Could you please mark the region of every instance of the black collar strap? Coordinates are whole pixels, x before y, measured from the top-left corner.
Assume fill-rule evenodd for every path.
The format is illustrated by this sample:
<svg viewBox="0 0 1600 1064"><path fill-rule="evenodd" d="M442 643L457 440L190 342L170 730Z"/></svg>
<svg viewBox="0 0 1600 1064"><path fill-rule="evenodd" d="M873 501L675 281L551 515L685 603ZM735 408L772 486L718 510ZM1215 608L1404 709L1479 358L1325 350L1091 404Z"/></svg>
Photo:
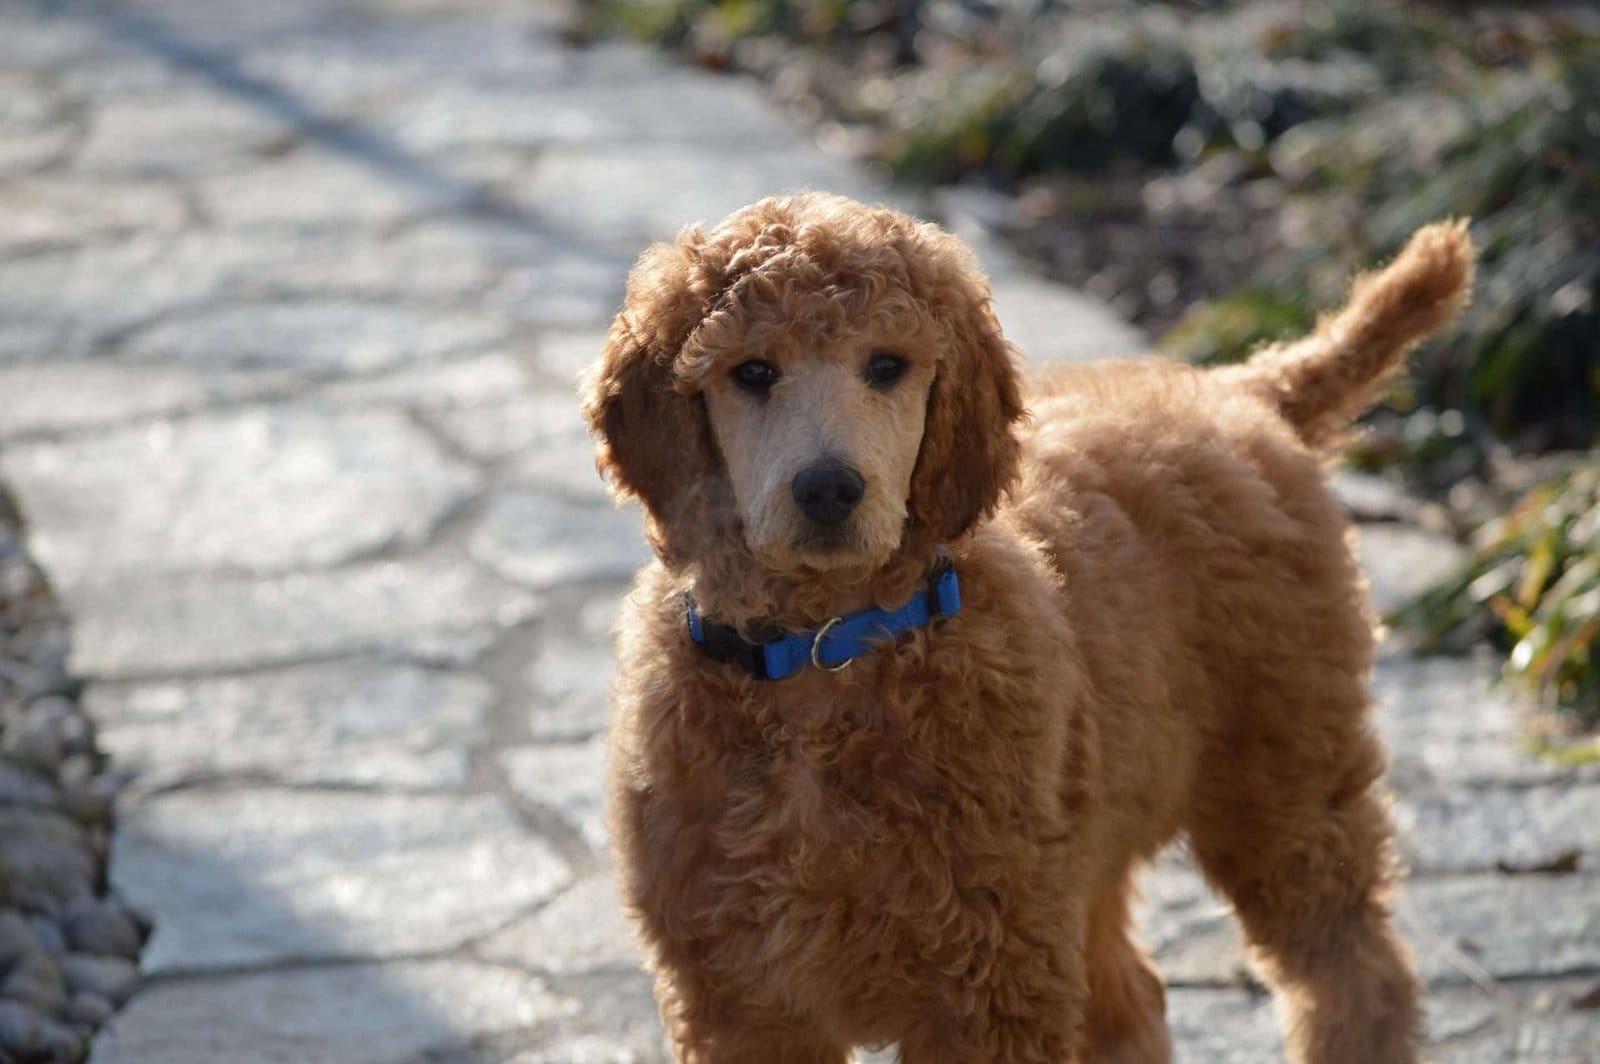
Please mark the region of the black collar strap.
<svg viewBox="0 0 1600 1064"><path fill-rule="evenodd" d="M925 583L905 604L892 611L874 607L833 618L817 631L778 632L761 642L748 641L734 626L703 618L692 597L686 594L686 617L689 636L713 660L734 664L759 679L781 680L809 666L835 672L882 642L892 640L904 632L957 612L961 606L957 574L947 553L941 550Z"/></svg>

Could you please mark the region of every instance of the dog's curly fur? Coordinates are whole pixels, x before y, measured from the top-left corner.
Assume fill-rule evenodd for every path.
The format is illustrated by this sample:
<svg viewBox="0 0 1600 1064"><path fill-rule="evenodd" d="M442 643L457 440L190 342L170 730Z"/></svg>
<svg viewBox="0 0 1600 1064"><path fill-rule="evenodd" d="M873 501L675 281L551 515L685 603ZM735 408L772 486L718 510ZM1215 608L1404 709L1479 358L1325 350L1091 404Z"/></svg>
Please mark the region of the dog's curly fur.
<svg viewBox="0 0 1600 1064"><path fill-rule="evenodd" d="M1413 1061L1419 991L1385 906L1394 875L1379 748L1366 723L1373 626L1341 514L1323 485L1323 452L1399 366L1406 351L1463 303L1473 262L1464 226L1444 223L1420 232L1393 265L1356 283L1349 304L1305 339L1216 372L1154 361L1053 366L1022 382L971 255L954 237L888 209L814 193L766 200L644 253L586 393L586 409L614 488L641 499L658 560L641 572L620 621L608 801L624 896L640 924L680 1061L841 1063L853 1046L899 1042L904 1062L1164 1061L1169 1057L1161 982L1129 935L1130 876L1167 841L1186 836L1209 881L1230 899L1285 1013L1289 1054L1298 1061ZM751 486L733 483L728 456L748 444L724 389L730 361L781 350L785 371L848 363L859 337L894 338L926 403L903 498L876 499L900 521L898 542L840 560L775 562L745 536ZM765 682L705 656L685 634L684 591L728 622L811 628L848 609L905 601L942 545L956 558L963 609L867 654L843 671ZM845 429L875 417L871 398L840 399ZM896 454L893 427L875 437Z"/></svg>

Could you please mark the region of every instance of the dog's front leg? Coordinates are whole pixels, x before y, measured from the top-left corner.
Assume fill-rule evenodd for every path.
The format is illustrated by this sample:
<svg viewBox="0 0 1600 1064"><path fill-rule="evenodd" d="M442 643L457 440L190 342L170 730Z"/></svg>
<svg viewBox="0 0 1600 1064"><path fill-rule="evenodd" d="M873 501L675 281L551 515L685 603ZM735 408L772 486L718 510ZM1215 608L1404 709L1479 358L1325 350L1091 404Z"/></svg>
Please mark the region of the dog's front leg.
<svg viewBox="0 0 1600 1064"><path fill-rule="evenodd" d="M941 974L931 987L935 993L915 1031L901 1040L901 1064L1078 1064L1083 1061L1089 987L1083 963L1084 930L1081 915L1052 906L1050 914L1040 913L1038 920L1014 919L1002 931L998 952L978 962L976 977L971 970L952 977Z"/></svg>
<svg viewBox="0 0 1600 1064"><path fill-rule="evenodd" d="M1083 1018L1087 996L1081 986L1074 988L1065 981L1032 979L1027 986L1008 979L988 989L991 996L986 1008L964 1011L949 1008L949 1001L933 1007L916 1032L902 1040L900 1064L1079 1064L1083 1059Z"/></svg>
<svg viewBox="0 0 1600 1064"><path fill-rule="evenodd" d="M813 1024L767 1007L754 1007L740 1000L738 995L716 990L692 972L658 965L655 993L673 1045L674 1058L680 1064L850 1064L850 1049L829 1038Z"/></svg>

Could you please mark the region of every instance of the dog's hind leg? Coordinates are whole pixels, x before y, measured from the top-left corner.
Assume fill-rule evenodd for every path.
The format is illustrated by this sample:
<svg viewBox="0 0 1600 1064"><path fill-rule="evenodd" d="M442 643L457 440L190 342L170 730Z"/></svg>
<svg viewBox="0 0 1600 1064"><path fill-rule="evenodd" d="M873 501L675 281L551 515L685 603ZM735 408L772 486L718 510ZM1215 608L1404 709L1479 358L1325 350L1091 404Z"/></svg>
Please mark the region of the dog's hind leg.
<svg viewBox="0 0 1600 1064"><path fill-rule="evenodd" d="M1171 1059L1171 1046L1165 1018L1165 994L1160 978L1131 936L1129 905L1133 885L1125 877L1103 891L1090 916L1087 951L1089 1006L1087 1020L1088 1060L1096 1064L1167 1064Z"/></svg>
<svg viewBox="0 0 1600 1064"><path fill-rule="evenodd" d="M1210 754L1208 772L1199 780L1190 830L1194 851L1208 877L1232 902L1265 975L1285 1006L1287 1055L1301 1064L1407 1064L1418 1059L1419 991L1405 948L1391 926L1386 901L1394 876L1389 816L1374 786L1382 770L1382 753L1365 726L1365 695L1357 681L1347 675L1296 684L1294 700L1252 699Z"/></svg>

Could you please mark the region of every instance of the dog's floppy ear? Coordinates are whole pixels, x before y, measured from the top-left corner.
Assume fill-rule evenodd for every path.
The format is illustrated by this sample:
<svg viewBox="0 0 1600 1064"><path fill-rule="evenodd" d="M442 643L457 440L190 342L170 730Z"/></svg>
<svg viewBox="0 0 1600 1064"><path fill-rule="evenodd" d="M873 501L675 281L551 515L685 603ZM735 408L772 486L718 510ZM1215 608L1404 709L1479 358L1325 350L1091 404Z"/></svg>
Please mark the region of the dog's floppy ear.
<svg viewBox="0 0 1600 1064"><path fill-rule="evenodd" d="M1020 471L1020 447L1013 424L1024 415L1017 367L994 314L988 287L965 254L958 256L963 268L931 290L929 301L948 338L948 349L942 353L929 394L924 434L912 481L910 504L911 516L941 542L956 538L993 510Z"/></svg>
<svg viewBox="0 0 1600 1064"><path fill-rule="evenodd" d="M683 523L707 478L714 477L719 466L701 396L679 391L673 368L685 340L699 320L705 303L697 288L692 245L699 233L689 229L673 244L658 243L646 250L630 274L624 305L611 326L601 359L585 381L584 412L592 432L598 437L597 466L619 496L636 496L650 517L652 542L668 554L674 525Z"/></svg>

